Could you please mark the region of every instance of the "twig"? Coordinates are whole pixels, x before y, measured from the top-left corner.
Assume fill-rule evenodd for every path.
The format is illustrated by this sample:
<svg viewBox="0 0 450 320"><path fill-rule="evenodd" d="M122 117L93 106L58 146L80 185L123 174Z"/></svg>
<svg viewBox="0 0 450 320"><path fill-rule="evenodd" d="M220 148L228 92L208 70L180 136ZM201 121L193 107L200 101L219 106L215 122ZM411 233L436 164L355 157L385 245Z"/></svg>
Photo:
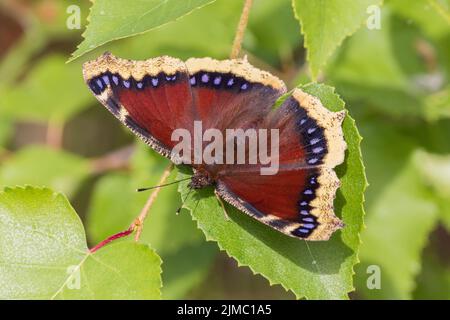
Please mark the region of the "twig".
<svg viewBox="0 0 450 320"><path fill-rule="evenodd" d="M5 160L11 156L12 156L13 153L10 151L4 148L0 147L0 162L1 162Z"/></svg>
<svg viewBox="0 0 450 320"><path fill-rule="evenodd" d="M134 145L129 145L113 151L107 154L97 158L91 160L91 164L92 172L95 174L104 173L102 172L113 170L127 168L130 158L132 155L135 148Z"/></svg>
<svg viewBox="0 0 450 320"><path fill-rule="evenodd" d="M429 72L431 73L435 71L437 67L437 64L436 53L433 47L430 43L423 39L418 39L414 44L416 50L421 57L424 61Z"/></svg>
<svg viewBox="0 0 450 320"><path fill-rule="evenodd" d="M157 197L161 188L162 187L157 187L150 195L140 214L136 220L134 222L132 226L134 225L136 230L135 239L136 242L139 241L142 232L143 226L144 221L148 214L150 209ZM170 163L163 173L157 185L159 186L163 185L168 178L173 168L173 164L171 163Z"/></svg>
<svg viewBox="0 0 450 320"><path fill-rule="evenodd" d="M63 140L64 128L64 123L58 119L51 119L48 123L47 125L46 142L47 145L55 149L61 149Z"/></svg>
<svg viewBox="0 0 450 320"><path fill-rule="evenodd" d="M159 187L152 192L143 208L138 216L128 229L124 231L115 234L107 238L89 250L93 253L103 247L109 243L113 241L127 236L136 231L135 237L135 241L138 242L142 232L143 226L144 221L148 214L151 207L156 199L160 189ZM173 167L172 162L165 170L162 175L158 184L159 186L163 184L169 176Z"/></svg>
<svg viewBox="0 0 450 320"><path fill-rule="evenodd" d="M231 59L235 59L238 58L240 52L243 39L248 20L249 15L251 6L252 6L253 0L245 0L244 6L243 9L237 29L232 48L230 56Z"/></svg>

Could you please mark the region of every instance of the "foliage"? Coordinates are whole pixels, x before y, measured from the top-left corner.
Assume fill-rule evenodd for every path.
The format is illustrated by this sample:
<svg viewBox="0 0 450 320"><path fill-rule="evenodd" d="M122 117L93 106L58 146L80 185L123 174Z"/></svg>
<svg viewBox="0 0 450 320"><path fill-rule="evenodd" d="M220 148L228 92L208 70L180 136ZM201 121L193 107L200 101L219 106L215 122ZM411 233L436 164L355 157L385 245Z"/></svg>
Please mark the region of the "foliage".
<svg viewBox="0 0 450 320"><path fill-rule="evenodd" d="M84 39L72 56L76 58L89 51L108 42L145 32L177 19L195 9L214 1L215 0L194 0L190 1L168 0L151 0L137 1L130 5L123 6L123 1L117 0L99 0L94 3L91 9L90 15L88 19L90 23L83 35Z"/></svg>
<svg viewBox="0 0 450 320"><path fill-rule="evenodd" d="M160 298L161 277L160 258L148 245L129 243L118 243L102 249L94 253L90 253L87 247L83 226L79 218L64 196L48 189L26 188L5 189L0 195L0 237L1 241L0 260L0 277L2 284L0 295L1 299L156 299Z"/></svg>
<svg viewBox="0 0 450 320"><path fill-rule="evenodd" d="M321 0L317 1L299 0L293 0L292 3L296 16L300 23L304 37L305 46L310 67L312 78L316 79L319 72L336 49L342 42L345 38L353 34L367 19L367 12L369 7L380 5L382 0L362 0L358 1L346 0Z"/></svg>

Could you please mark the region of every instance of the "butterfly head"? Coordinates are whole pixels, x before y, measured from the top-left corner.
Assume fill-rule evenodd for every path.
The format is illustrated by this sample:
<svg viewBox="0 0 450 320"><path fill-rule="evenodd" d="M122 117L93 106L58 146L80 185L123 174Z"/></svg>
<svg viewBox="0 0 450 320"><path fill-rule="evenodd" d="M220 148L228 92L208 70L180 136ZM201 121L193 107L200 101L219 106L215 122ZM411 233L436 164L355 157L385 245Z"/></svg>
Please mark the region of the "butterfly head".
<svg viewBox="0 0 450 320"><path fill-rule="evenodd" d="M199 169L194 171L194 175L192 176L191 181L188 186L193 189L199 189L203 188L207 186L210 186L214 184L214 180L208 171L207 171L203 169Z"/></svg>

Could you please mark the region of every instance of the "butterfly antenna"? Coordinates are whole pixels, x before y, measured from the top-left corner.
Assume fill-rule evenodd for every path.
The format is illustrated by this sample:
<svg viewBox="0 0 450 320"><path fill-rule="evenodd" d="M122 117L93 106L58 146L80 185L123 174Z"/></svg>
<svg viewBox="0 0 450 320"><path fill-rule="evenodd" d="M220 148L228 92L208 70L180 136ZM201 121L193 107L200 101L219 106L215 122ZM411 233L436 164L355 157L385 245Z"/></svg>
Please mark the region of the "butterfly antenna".
<svg viewBox="0 0 450 320"><path fill-rule="evenodd" d="M182 200L182 202L179 208L177 209L176 214L177 215L179 214L186 201L188 200L188 198L190 195L193 189L194 188L190 188L188 193L184 200Z"/></svg>
<svg viewBox="0 0 450 320"><path fill-rule="evenodd" d="M186 178L178 180L168 183L155 186L150 187L140 188L136 189L137 192L140 192L149 190L153 189L167 186L181 182L192 178L189 177L187 178Z"/></svg>

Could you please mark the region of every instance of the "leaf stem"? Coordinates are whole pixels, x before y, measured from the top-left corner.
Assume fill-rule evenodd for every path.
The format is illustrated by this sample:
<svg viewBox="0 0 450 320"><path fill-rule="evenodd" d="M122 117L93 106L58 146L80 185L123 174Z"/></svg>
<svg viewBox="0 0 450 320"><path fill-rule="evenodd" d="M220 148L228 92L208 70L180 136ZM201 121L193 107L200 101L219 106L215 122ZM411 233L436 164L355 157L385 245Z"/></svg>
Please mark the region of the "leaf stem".
<svg viewBox="0 0 450 320"><path fill-rule="evenodd" d="M135 242L139 241L142 231L143 227L143 223L148 214L151 207L156 199L159 192L162 186L169 176L174 166L171 162L168 167L164 171L158 183L158 187L152 192L143 208L138 216L128 229L124 231L115 234L107 238L98 244L94 247L90 249L90 254L95 252L109 243L113 241L127 236L136 231L135 238Z"/></svg>
<svg viewBox="0 0 450 320"><path fill-rule="evenodd" d="M253 0L245 0L244 6L241 15L236 32L230 56L231 59L235 59L238 58L240 52L245 31L248 21L248 19Z"/></svg>
<svg viewBox="0 0 450 320"><path fill-rule="evenodd" d="M129 235L135 230L135 226L133 225L131 225L127 230L120 232L109 237L104 240L98 244L94 247L90 249L90 253L94 253L95 252L104 246L113 241L120 238L125 237Z"/></svg>
<svg viewBox="0 0 450 320"><path fill-rule="evenodd" d="M155 188L153 192L150 195L140 214L133 224L136 230L135 239L136 242L139 241L142 232L143 226L144 221L148 214L151 207L156 199L158 195L162 185L166 182L174 166L171 162L164 171L158 183L156 184L160 187Z"/></svg>

